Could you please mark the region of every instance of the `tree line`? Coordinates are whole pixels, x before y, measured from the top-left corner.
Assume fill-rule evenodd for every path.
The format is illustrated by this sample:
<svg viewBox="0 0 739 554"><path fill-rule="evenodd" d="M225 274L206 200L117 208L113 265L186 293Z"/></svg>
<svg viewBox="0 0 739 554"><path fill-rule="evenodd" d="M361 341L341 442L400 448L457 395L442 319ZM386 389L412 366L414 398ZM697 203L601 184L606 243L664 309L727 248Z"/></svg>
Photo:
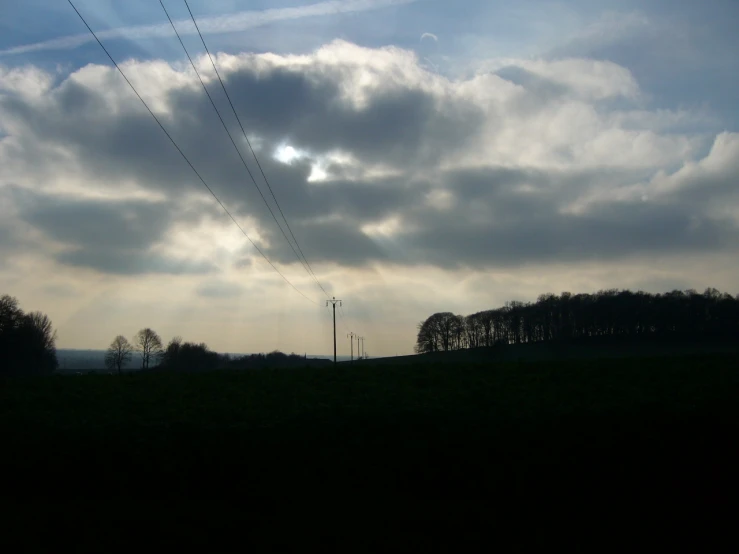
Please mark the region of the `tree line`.
<svg viewBox="0 0 739 554"><path fill-rule="evenodd" d="M212 351L205 343L186 342L180 337L175 337L165 346L159 334L149 327L139 330L130 341L123 335L116 336L107 349L104 358L105 367L110 371L121 374L135 356L139 356L142 370L204 371L220 369L256 369L276 367L303 367L309 362L302 356L275 351L267 354L254 354L234 357ZM57 335L48 316L38 311L26 313L20 307L16 298L6 294L0 297L0 376L33 375L49 375L59 368L55 343Z"/></svg>
<svg viewBox="0 0 739 554"><path fill-rule="evenodd" d="M0 376L37 374L36 375L51 374L58 366L55 344L56 334L47 315L37 311L26 313L20 308L17 299L6 294L0 297Z"/></svg>
<svg viewBox="0 0 739 554"><path fill-rule="evenodd" d="M447 312L436 313L419 323L415 351L419 353L436 352L503 345L604 337L623 337L691 339L739 339L739 298L708 287L702 294L691 289L684 291L677 290L661 294L612 289L600 291L594 294L573 294L565 291L561 295L549 294L540 295L536 302L527 303L515 301L508 302L502 307L463 316Z"/></svg>
<svg viewBox="0 0 739 554"><path fill-rule="evenodd" d="M121 335L117 336L109 346L105 356L105 364L107 368L120 374L136 353L141 357L141 370L196 372L223 369L258 369L278 367L293 367L306 365L307 361L304 357L293 353L288 355L278 351L265 354L255 354L233 357L227 354L220 354L211 350L206 343L184 342L181 336L174 337L165 347L159 334L150 328L143 328L135 336L131 342Z"/></svg>

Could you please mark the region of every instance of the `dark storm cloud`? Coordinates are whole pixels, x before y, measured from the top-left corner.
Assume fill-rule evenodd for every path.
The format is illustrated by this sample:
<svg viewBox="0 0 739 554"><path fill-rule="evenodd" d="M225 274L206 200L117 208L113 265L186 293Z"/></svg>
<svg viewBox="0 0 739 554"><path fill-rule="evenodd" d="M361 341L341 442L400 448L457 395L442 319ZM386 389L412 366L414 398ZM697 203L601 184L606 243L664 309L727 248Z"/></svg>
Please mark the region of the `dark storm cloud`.
<svg viewBox="0 0 739 554"><path fill-rule="evenodd" d="M365 104L359 109L341 95L344 88L360 77L354 67L327 66L317 62L306 69L275 67L258 70L248 67L224 73L226 85L247 130L265 139L273 146L285 140L296 147L319 153L337 149L352 152L360 161L391 164L434 162L440 151L462 149L485 119L479 106L451 98L441 99L411 83L400 86L377 87L367 95ZM49 95L51 102L43 109L20 98L7 97L0 100L5 112L21 120L36 138L51 141L65 141L90 163L103 171L115 170L149 179L153 186L195 181L190 171L118 75L110 70L102 80L104 88L121 91L131 99L124 104L125 113L113 114L98 88L69 78ZM161 117L164 125L208 180L239 180L244 171L209 101L193 76L193 86L170 89L166 94L172 115ZM227 106L222 104L223 114L237 138L239 131ZM211 93L220 104L223 100L217 84L209 83ZM125 69L134 76L135 70Z"/></svg>
<svg viewBox="0 0 739 554"><path fill-rule="evenodd" d="M299 238L300 245L309 262L338 262L343 265L354 266L360 266L372 261L382 261L388 258L387 254L370 238L360 231L354 222L350 220L310 224L302 224L293 229ZM268 249L275 259L284 263L295 260L295 256L286 244L280 242L273 248Z"/></svg>
<svg viewBox="0 0 739 554"><path fill-rule="evenodd" d="M181 217L180 221L198 215L191 213L175 213L167 203L155 203L139 201L72 200L68 198L28 193L24 191L16 191L15 203L20 212L21 219L43 232L46 237L67 247L66 251L56 254L56 260L72 266L90 268L107 273L129 275L152 273L176 274L195 273L206 273L215 269L209 264L187 260L178 260L153 252L152 247L162 240L173 222L176 215Z"/></svg>
<svg viewBox="0 0 739 554"><path fill-rule="evenodd" d="M652 207L639 204L607 205L584 215L564 215L542 210L541 202L528 203L522 200L514 204L520 210L515 218L493 217L488 222L472 224L453 218L438 219L401 238L409 251L417 253L416 261L447 267L516 266L530 263L573 262L590 260L613 261L636 255L664 255L712 251L731 246L739 237L736 226L729 221L694 217L667 207Z"/></svg>
<svg viewBox="0 0 739 554"><path fill-rule="evenodd" d="M288 167L270 160L272 151L283 140L318 153L338 149L350 152L361 160L397 164L413 162L455 142L457 149L482 118L469 116L460 121L452 116L453 111L464 112L463 108L449 108L446 115L435 108L433 95L410 88L373 95L367 107L358 111L339 99L340 74L325 72L311 76L277 69L257 78L248 71L231 74L227 83L248 131L257 134L268 143L259 158L285 211L293 214L299 206L303 217L324 214L327 208L348 209L358 212L377 210L386 202L394 202L396 193L389 187L384 187L385 194L373 193L370 187L334 188L329 195L312 193L306 179L311 172L310 165L297 163ZM0 98L0 106L27 130L27 150L32 151L44 144L63 144L81 159L90 173L140 181L152 189L176 194L188 190L204 190L202 185L149 115L132 95L122 114L113 115L98 91L69 79L50 94L50 102L43 110L21 98ZM236 210L243 209L261 218L272 219L209 102L200 88L189 87L169 92L168 99L173 115L161 117L164 125L214 191ZM224 114L254 176L263 188L262 179L236 125L225 109ZM118 77L111 72L105 79L106 85L129 93ZM264 196L271 198L265 187Z"/></svg>
<svg viewBox="0 0 739 554"><path fill-rule="evenodd" d="M243 92L235 96L237 110L251 130L274 141L287 140L295 146L320 151L340 149L355 153L362 161L392 163L429 156L422 149L431 141L436 148L458 149L483 121L481 110L477 106L450 101L442 102L427 91L410 86L378 88L368 95L366 105L358 108L341 97L343 86L351 86L358 77L350 68L319 67L299 73L293 69L275 68L267 72L242 71L230 74L226 82L227 88Z"/></svg>
<svg viewBox="0 0 739 554"><path fill-rule="evenodd" d="M171 222L166 204L131 201L114 202L92 201L76 201L45 196L35 196L23 208L23 216L25 220L45 232L52 239L67 244L86 244L104 249L130 249L137 250L145 248L163 236Z"/></svg>
<svg viewBox="0 0 739 554"><path fill-rule="evenodd" d="M105 179L116 181L131 179L141 180L148 188L183 191L183 186L195 187L196 178L151 117L133 96L122 104L122 111L116 115L102 98L101 92L69 79L50 93L45 104L41 107L19 97L0 97L0 108L23 132L15 136L23 145L31 167L40 147L60 145L74 153L90 174L99 176L102 186L106 186ZM124 92L124 96L130 93L124 82L108 78L105 86ZM188 131L198 132L197 126L191 125ZM163 117L166 126L172 127ZM111 72L107 77L117 77ZM205 148L209 141L202 141ZM190 121L185 116L182 121Z"/></svg>
<svg viewBox="0 0 739 554"><path fill-rule="evenodd" d="M420 194L409 193L402 203L388 205L387 214L395 213L401 217L401 232L389 241L377 240L358 233L350 221L294 227L309 260L333 260L345 265L358 265L378 261L388 261L405 265L430 264L448 268L469 267L513 266L531 263L572 262L591 260L612 261L636 255L663 255L723 250L739 240L739 229L729 220L710 217L694 209L689 196L673 198L669 203L644 202L600 202L581 214L562 212L561 208L600 178L596 172L565 173L501 169L453 172L446 175L445 182L452 193L454 207L440 211L424 203ZM278 241L278 249L269 249L281 262L288 262L293 255L287 246Z"/></svg>
<svg viewBox="0 0 739 554"><path fill-rule="evenodd" d="M398 237L404 251L413 252L415 263L428 263L450 268L464 266L512 266L531 263L596 260L616 260L635 255L653 255L716 251L729 247L739 239L739 229L731 220L709 216L696 210L689 194L672 197L669 202L597 202L581 213L562 212L568 201L577 196L578 188L597 178L593 172L562 174L504 169L458 172L448 176L456 192L454 209L439 211L428 207L418 206L407 211L405 222L409 230ZM568 191L562 187L567 181L579 185ZM530 187L524 193L523 185Z"/></svg>

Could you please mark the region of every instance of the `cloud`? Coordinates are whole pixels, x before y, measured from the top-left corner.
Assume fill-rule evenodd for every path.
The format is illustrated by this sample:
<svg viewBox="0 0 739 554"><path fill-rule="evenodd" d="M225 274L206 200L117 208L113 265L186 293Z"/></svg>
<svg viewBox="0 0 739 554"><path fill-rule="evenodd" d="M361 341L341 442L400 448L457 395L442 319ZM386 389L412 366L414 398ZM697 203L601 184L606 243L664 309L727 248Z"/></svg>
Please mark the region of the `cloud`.
<svg viewBox="0 0 739 554"><path fill-rule="evenodd" d="M421 36L420 40L422 41L426 38L430 38L436 42L438 42L439 39L438 39L437 35L428 32L424 32Z"/></svg>
<svg viewBox="0 0 739 554"><path fill-rule="evenodd" d="M216 299L220 298L227 299L237 297L241 295L246 291L245 287L236 283L228 282L216 279L202 283L196 290L198 295L205 298Z"/></svg>
<svg viewBox="0 0 739 554"><path fill-rule="evenodd" d="M601 100L620 97L636 101L640 94L638 84L629 70L612 62L596 60L570 58L553 60L536 59L532 60L515 60L509 65L503 60L496 60L495 64L502 67L495 69L496 73L511 81L524 86L528 89L541 90L548 87L551 94L560 94L567 92L589 100Z"/></svg>
<svg viewBox="0 0 739 554"><path fill-rule="evenodd" d="M307 18L368 11L412 3L418 0L331 0L298 7L275 8L259 11L243 11L227 15L198 18L198 25L203 34L218 34L239 32L279 22ZM0 50L0 56L6 56L48 50L72 49L93 41L92 34L83 33ZM101 40L121 38L131 40L159 37L169 37L172 33L171 24L167 23L134 26L95 32ZM180 34L185 35L198 33L190 18L174 21Z"/></svg>
<svg viewBox="0 0 739 554"><path fill-rule="evenodd" d="M124 275L156 273L177 275L191 273L199 274L212 272L215 268L209 263L191 259L179 259L157 253L155 248L175 220L187 219L188 214L174 211L171 204L136 201L115 201L87 200L33 193L22 189L13 191L12 199L19 213L19 220L39 232L48 249L59 263L77 267L93 269L105 273Z"/></svg>
<svg viewBox="0 0 739 554"><path fill-rule="evenodd" d="M705 130L675 129L675 121L690 121L673 112L642 107L638 83L627 69L609 62L574 58L559 61L509 59L495 74L488 71L457 81L424 70L414 53L393 47L372 49L337 40L307 55L218 55L218 65L283 211L310 262L323 268L434 267L450 272L466 267L481 271L566 262L576 264L728 252L737 238L736 200L729 185L738 156L734 134L718 135L712 151L705 156ZM59 263L111 273L203 273L230 266L252 272L248 257L259 258L243 239L226 234L222 213L112 68L89 65L39 94L17 92L0 96L0 113L8 136L0 140L0 187L12 182L28 193L14 198L21 220L60 248L53 256ZM177 63L128 61L122 66L202 175L269 257L310 284L242 166L194 76ZM696 202L694 191L711 184L715 204ZM272 154L288 145L302 155L281 162ZM198 60L209 86L216 86L205 59ZM187 249L192 240L202 240L202 246ZM223 294L206 287L199 294ZM241 246L221 246L239 239ZM190 261L187 252L203 254Z"/></svg>
<svg viewBox="0 0 739 554"><path fill-rule="evenodd" d="M636 12L606 12L581 29L541 52L542 57L549 60L568 58L585 58L607 60L628 68L640 84L645 96L664 108L697 110L704 106L710 106L715 115L721 118L727 128L736 130L738 122L735 106L736 93L739 83L739 60L730 54L738 48L736 34L732 32L731 24L736 14L736 6L728 1L713 3L710 9L701 9L691 2L676 2L674 8L668 11L658 4L642 3Z"/></svg>
<svg viewBox="0 0 739 554"><path fill-rule="evenodd" d="M518 267L522 265L593 261L607 263L626 258L673 255L687 255L691 253L722 250L730 247L739 235L737 226L729 220L694 215L686 206L663 205L653 206L640 202L599 205L582 214L559 214L548 204L533 198L503 195L495 197L496 208L478 219L470 217L461 221L457 215L431 221L420 215L417 229L406 237L410 251L419 253L418 262L449 268L479 267L482 259L487 267ZM468 199L470 205L476 200Z"/></svg>
<svg viewBox="0 0 739 554"><path fill-rule="evenodd" d="M8 68L0 66L0 92L9 92L22 93L28 96L38 96L46 92L49 88L53 80L49 74L37 68L30 66L26 67Z"/></svg>

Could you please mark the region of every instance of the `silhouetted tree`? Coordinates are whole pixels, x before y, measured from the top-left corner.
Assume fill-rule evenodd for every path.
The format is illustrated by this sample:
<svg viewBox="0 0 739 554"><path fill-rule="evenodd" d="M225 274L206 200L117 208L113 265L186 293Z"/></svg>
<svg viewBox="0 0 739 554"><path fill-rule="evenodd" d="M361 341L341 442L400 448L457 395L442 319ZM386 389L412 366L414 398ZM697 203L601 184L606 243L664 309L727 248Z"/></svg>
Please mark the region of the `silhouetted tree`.
<svg viewBox="0 0 739 554"><path fill-rule="evenodd" d="M169 343L163 355L160 367L164 369L169 369L185 371L203 371L217 369L225 365L223 357L217 353L210 350L204 342L199 344L188 342L183 342L181 337L175 337Z"/></svg>
<svg viewBox="0 0 739 554"><path fill-rule="evenodd" d="M129 362L132 356L133 348L127 339L124 336L120 335L113 340L108 349L105 356L105 364L108 369L113 370L117 370L118 374L121 375L123 366Z"/></svg>
<svg viewBox="0 0 739 554"><path fill-rule="evenodd" d="M179 352L183 342L181 336L177 336L172 338L164 351L162 355L161 366L171 368L177 360Z"/></svg>
<svg viewBox="0 0 739 554"><path fill-rule="evenodd" d="M142 361L142 369L149 369L152 362L156 364L163 352L163 347L161 339L156 332L149 328L144 328L137 333L134 340L134 345L137 352L141 355Z"/></svg>
<svg viewBox="0 0 739 554"><path fill-rule="evenodd" d="M439 350L438 334L433 326L434 326L433 316L428 318L425 321L418 324L418 331L416 343L414 349L416 353L422 353L435 352Z"/></svg>
<svg viewBox="0 0 739 554"><path fill-rule="evenodd" d="M45 374L53 372L58 366L55 347L56 335L49 317L39 312L33 312L26 314L20 309L17 299L4 294L0 299L0 373L7 375L22 375Z"/></svg>
<svg viewBox="0 0 739 554"><path fill-rule="evenodd" d="M430 316L426 321L419 324L419 332L416 347L416 351L420 353L426 352L447 351L458 348L461 343L463 334L464 318L457 316L450 312L441 312Z"/></svg>

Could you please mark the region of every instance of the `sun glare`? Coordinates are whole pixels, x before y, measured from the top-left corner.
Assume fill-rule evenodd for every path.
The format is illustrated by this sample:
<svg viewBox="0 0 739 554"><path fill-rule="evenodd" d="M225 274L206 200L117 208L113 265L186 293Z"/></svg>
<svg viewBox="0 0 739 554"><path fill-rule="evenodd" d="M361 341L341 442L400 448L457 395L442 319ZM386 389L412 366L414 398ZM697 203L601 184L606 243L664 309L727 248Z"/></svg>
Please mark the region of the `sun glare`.
<svg viewBox="0 0 739 554"><path fill-rule="evenodd" d="M282 163L287 164L302 156L296 149L291 146L287 145L282 146L278 147L274 155L275 159Z"/></svg>

